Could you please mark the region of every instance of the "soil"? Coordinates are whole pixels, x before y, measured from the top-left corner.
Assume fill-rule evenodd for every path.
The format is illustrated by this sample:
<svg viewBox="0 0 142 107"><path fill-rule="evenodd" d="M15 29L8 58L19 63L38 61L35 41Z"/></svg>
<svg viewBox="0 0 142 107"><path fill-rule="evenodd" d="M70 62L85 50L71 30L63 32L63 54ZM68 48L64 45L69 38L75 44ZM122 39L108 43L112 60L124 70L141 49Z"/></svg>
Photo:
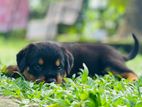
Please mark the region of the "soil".
<svg viewBox="0 0 142 107"><path fill-rule="evenodd" d="M9 97L1 96L0 97L0 107L19 107L19 105L20 104L16 103L16 100Z"/></svg>

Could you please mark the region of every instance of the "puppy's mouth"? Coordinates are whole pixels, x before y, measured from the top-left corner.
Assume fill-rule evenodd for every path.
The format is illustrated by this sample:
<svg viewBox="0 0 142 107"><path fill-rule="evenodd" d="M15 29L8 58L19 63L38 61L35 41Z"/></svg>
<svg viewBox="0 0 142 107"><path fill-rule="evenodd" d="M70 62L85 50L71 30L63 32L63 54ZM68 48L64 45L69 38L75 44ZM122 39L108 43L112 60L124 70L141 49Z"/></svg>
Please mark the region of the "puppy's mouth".
<svg viewBox="0 0 142 107"><path fill-rule="evenodd" d="M44 76L45 75L39 76L37 79L33 74L32 76L29 72L29 69L28 68L24 70L23 74L26 80L35 82L40 83L41 82L50 83L54 82L54 83L58 84L62 83L64 78L66 75L62 75L59 73L55 76L49 76L48 74L48 77Z"/></svg>
<svg viewBox="0 0 142 107"><path fill-rule="evenodd" d="M56 76L52 77L54 76L49 76L47 77L43 75L38 77L39 78L37 78L29 73L27 72L29 72L27 68L26 70L24 70L23 74L26 80L35 82L40 83L41 82L50 83L55 82L53 83L59 84L63 82L63 77L64 79L65 75L61 75L59 72Z"/></svg>
<svg viewBox="0 0 142 107"><path fill-rule="evenodd" d="M52 83L54 83L59 84L63 82L64 75L63 77L62 75L58 74L57 76L53 77L48 77L42 76L38 79L35 81L39 82Z"/></svg>

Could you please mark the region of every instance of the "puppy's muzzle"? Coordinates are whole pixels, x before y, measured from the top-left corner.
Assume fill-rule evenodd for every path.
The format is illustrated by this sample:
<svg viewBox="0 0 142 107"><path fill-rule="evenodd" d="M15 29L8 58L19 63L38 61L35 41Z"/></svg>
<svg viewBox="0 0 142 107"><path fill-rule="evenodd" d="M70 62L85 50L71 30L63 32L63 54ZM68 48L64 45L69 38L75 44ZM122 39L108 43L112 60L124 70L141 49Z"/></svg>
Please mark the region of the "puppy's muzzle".
<svg viewBox="0 0 142 107"><path fill-rule="evenodd" d="M48 75L48 77L46 76L41 76L37 79L35 80L37 84L38 83L42 82L49 83L58 83L56 84L62 83L63 77L62 76L58 74L59 75L53 76Z"/></svg>
<svg viewBox="0 0 142 107"><path fill-rule="evenodd" d="M53 82L58 84L62 83L63 79L65 76L66 75L62 75L59 73L54 75L52 74L48 74L39 76L38 78L33 75L32 76L29 72L29 68L26 68L23 73L24 76L26 80L30 81L34 81L38 83L43 82L49 83Z"/></svg>
<svg viewBox="0 0 142 107"><path fill-rule="evenodd" d="M64 76L65 75L62 75L59 73L55 75L48 75L45 80L46 83L50 83L53 82L58 84L62 83Z"/></svg>
<svg viewBox="0 0 142 107"><path fill-rule="evenodd" d="M56 79L54 78L50 78L46 80L47 83L51 83L52 82L56 83Z"/></svg>

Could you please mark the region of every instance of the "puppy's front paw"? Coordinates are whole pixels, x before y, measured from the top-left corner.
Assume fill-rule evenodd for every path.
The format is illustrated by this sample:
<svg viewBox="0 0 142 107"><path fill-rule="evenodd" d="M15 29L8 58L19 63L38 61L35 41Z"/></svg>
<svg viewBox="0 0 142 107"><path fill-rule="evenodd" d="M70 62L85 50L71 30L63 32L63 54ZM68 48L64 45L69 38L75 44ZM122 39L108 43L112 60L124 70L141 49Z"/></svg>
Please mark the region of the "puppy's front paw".
<svg viewBox="0 0 142 107"><path fill-rule="evenodd" d="M20 77L19 72L19 70L17 66L15 65L11 65L6 68L6 73L5 71L6 76L7 76L11 77L16 78Z"/></svg>

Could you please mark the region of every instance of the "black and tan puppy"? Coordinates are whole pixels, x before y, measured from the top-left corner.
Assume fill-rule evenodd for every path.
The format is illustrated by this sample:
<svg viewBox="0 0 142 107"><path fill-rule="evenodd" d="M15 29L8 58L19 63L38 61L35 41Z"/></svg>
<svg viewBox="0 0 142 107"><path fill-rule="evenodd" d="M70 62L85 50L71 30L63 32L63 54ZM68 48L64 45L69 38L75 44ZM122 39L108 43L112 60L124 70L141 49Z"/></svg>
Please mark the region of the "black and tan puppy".
<svg viewBox="0 0 142 107"><path fill-rule="evenodd" d="M30 44L20 51L17 55L17 64L20 72L24 75L27 80L33 81L40 80L38 81L52 82L61 83L63 79L65 76L70 77L74 74L78 75L78 73L83 66L83 63L85 63L89 70L89 76L94 76L95 74L102 75L107 74L107 70L105 69L109 68L112 73L117 75L121 75L121 76L130 80L137 80L137 76L133 71L126 67L125 62L132 59L137 55L139 47L139 43L137 39L133 33L133 37L135 42L134 47L128 56L124 56L120 54L120 53L110 46L103 44L82 43L62 43L46 42L34 43Z"/></svg>

